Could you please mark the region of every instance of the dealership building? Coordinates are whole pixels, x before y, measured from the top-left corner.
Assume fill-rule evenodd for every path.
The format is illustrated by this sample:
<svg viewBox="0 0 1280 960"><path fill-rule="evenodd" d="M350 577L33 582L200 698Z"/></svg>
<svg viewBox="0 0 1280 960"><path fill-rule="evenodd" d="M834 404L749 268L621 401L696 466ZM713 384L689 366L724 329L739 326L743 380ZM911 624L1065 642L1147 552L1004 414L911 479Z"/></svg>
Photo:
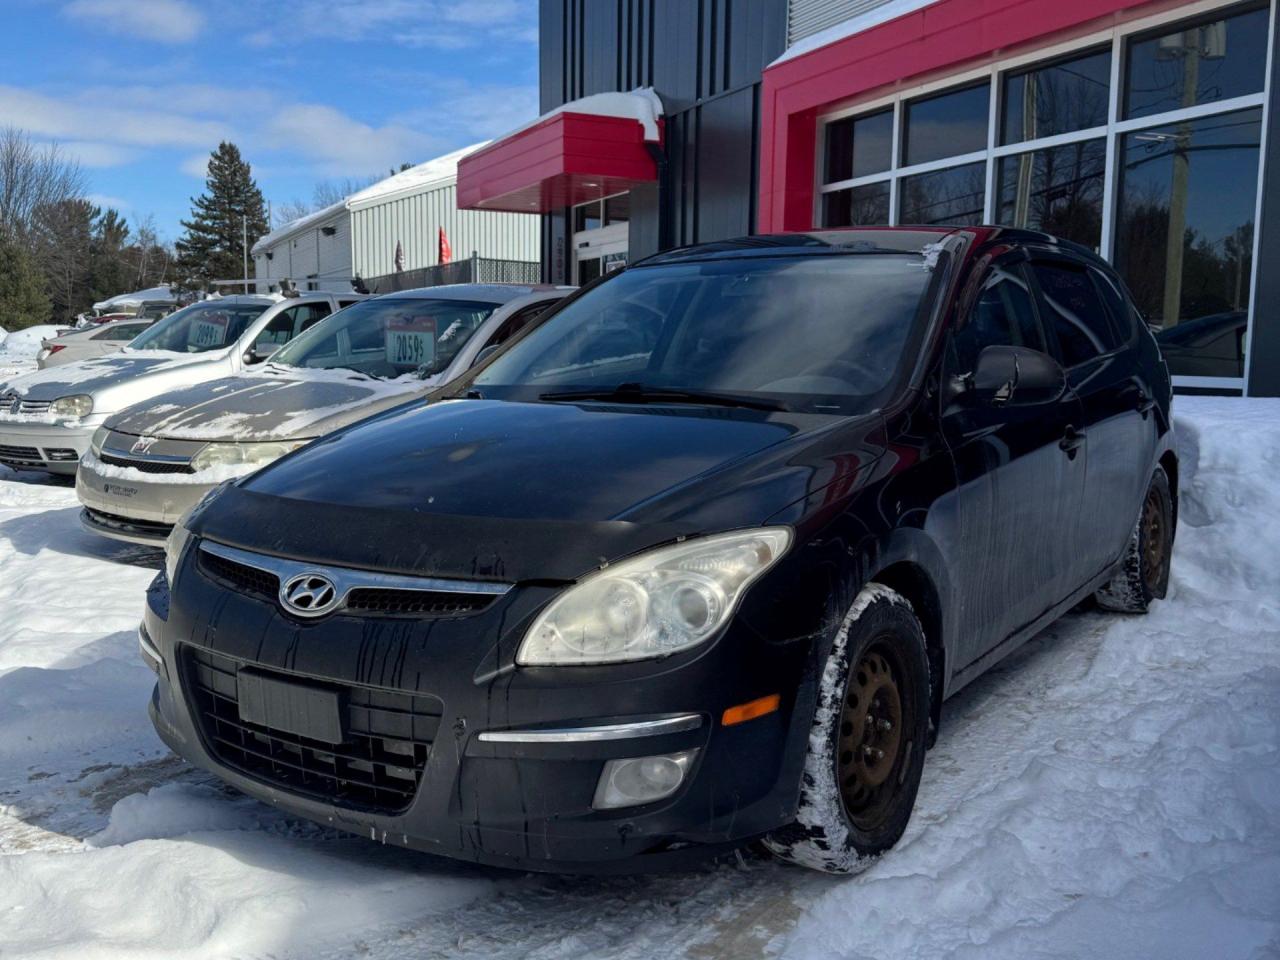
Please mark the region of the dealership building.
<svg viewBox="0 0 1280 960"><path fill-rule="evenodd" d="M1280 396L1280 140L1269 121L1280 108L1276 2L1128 0L540 0L540 118L464 157L458 169L458 204L467 209L541 214L543 272L551 282L581 282L663 248L748 234L868 224L1007 224L1044 230L1094 248L1115 265L1158 333L1180 391Z"/></svg>

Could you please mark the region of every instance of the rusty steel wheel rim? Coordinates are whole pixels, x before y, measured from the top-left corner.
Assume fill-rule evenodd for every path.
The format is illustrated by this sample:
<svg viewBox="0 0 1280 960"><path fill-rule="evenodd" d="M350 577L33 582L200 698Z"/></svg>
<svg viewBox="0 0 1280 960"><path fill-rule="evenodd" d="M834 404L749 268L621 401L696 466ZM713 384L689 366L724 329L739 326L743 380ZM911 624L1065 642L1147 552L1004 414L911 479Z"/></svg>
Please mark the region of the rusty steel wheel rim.
<svg viewBox="0 0 1280 960"><path fill-rule="evenodd" d="M1158 493L1154 490L1149 493L1144 505L1141 526L1141 545L1145 586L1150 590L1156 590L1162 578L1166 559L1166 520Z"/></svg>
<svg viewBox="0 0 1280 960"><path fill-rule="evenodd" d="M898 785L904 742L904 712L901 686L903 673L899 662L884 643L876 642L866 650L850 672L837 745L837 774L845 810L851 821L861 829L872 829L882 821Z"/></svg>

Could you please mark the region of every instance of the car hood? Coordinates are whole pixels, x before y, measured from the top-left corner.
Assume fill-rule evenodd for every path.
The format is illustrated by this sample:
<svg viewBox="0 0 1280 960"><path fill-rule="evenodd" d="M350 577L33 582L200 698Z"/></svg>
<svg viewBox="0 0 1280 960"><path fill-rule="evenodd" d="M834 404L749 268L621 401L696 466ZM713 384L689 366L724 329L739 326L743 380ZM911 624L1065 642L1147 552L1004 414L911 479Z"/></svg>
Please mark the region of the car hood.
<svg viewBox="0 0 1280 960"><path fill-rule="evenodd" d="M193 519L193 530L235 546L320 562L440 576L495 577L503 579L573 579L600 563L679 536L758 525L857 459L836 460L821 453L822 439L848 419L725 408L459 400L403 407L322 439L226 489Z"/></svg>
<svg viewBox="0 0 1280 960"><path fill-rule="evenodd" d="M111 410L116 406L100 402L105 398L123 394L122 387L148 381L155 385L151 390L163 389L169 384L176 386L189 381L193 366L216 365L225 355L194 354L188 355L164 352L131 352L120 353L44 369L15 378L2 385L0 389L11 390L32 401L50 401L70 395L93 395L97 408Z"/></svg>
<svg viewBox="0 0 1280 960"><path fill-rule="evenodd" d="M418 379L378 381L339 371L292 370L226 377L166 393L148 402L136 405L111 418L106 425L121 433L180 440L211 441L278 441L313 438L325 434L432 389L430 384Z"/></svg>

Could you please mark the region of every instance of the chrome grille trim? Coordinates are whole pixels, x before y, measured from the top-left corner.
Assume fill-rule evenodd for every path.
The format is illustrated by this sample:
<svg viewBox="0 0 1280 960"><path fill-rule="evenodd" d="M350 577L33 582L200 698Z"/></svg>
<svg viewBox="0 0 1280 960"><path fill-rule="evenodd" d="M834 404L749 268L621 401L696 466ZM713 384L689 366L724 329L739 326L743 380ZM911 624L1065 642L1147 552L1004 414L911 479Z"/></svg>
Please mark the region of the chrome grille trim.
<svg viewBox="0 0 1280 960"><path fill-rule="evenodd" d="M53 401L31 401L22 399L21 395L11 391L0 396L0 414L19 415L26 415L41 414L49 412Z"/></svg>
<svg viewBox="0 0 1280 960"><path fill-rule="evenodd" d="M281 590L295 577L305 574L323 576L332 582L339 601L326 615L341 613L346 610L352 592L361 589L385 589L424 594L439 593L468 594L496 599L512 590L512 584L406 576L289 560L243 550L208 540L200 540L199 551L275 576ZM275 600L283 607L283 598L277 594Z"/></svg>

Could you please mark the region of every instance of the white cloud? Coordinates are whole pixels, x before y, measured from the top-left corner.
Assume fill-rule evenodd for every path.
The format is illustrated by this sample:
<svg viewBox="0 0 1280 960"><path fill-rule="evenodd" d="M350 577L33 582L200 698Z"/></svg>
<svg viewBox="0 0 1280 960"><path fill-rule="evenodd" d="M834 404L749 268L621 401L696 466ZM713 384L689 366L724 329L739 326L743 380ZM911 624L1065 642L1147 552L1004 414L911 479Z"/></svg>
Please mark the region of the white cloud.
<svg viewBox="0 0 1280 960"><path fill-rule="evenodd" d="M195 39L205 24L204 14L187 0L73 0L63 8L64 14L70 18L87 22L111 32L169 43L185 43Z"/></svg>
<svg viewBox="0 0 1280 960"><path fill-rule="evenodd" d="M529 0L278 0L273 10L275 21L283 26L277 30L255 30L245 35L245 42L257 47L317 38L352 41L374 40L419 48L454 49L485 46L499 40L536 44L537 5Z"/></svg>
<svg viewBox="0 0 1280 960"><path fill-rule="evenodd" d="M210 154L204 153L187 157L178 165L181 171L191 177L203 180L207 176Z"/></svg>
<svg viewBox="0 0 1280 960"><path fill-rule="evenodd" d="M14 87L0 85L0 126L11 125L22 128L37 136L109 144L136 146L199 146L217 142L230 134L230 125L221 120L200 118L166 110L113 105L110 98L98 98L91 94L61 98L53 97Z"/></svg>
<svg viewBox="0 0 1280 960"><path fill-rule="evenodd" d="M439 140L403 125L393 124L375 127L354 119L331 107L315 104L296 104L280 108L271 116L265 130L267 144L275 148L304 155L315 161L318 170L327 175L345 175L386 168L407 161L416 162L444 149Z"/></svg>
<svg viewBox="0 0 1280 960"><path fill-rule="evenodd" d="M453 142L472 142L499 136L534 119L538 114L538 91L535 84L480 84L422 74L386 72L384 82L403 90L403 100L422 105L390 117L391 122L414 129L429 130L438 137Z"/></svg>
<svg viewBox="0 0 1280 960"><path fill-rule="evenodd" d="M104 210L112 208L120 212L127 212L132 206L131 202L122 198L110 195L95 193L91 193L85 198L90 202Z"/></svg>
<svg viewBox="0 0 1280 960"><path fill-rule="evenodd" d="M141 153L136 149L115 144L88 141L54 141L61 150L87 168L104 168L122 166L134 161Z"/></svg>

